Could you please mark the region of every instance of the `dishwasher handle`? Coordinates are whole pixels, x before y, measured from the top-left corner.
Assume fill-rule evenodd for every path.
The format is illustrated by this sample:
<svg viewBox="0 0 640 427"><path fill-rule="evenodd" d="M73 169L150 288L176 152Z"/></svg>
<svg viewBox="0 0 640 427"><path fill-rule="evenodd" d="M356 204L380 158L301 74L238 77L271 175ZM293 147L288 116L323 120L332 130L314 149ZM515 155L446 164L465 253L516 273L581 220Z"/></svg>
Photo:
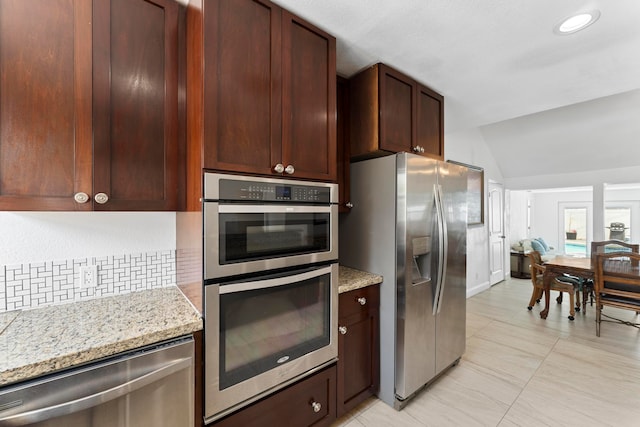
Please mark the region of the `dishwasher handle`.
<svg viewBox="0 0 640 427"><path fill-rule="evenodd" d="M43 421L57 417L67 415L97 406L132 392L181 370L190 367L193 361L191 357L187 357L175 360L153 371L111 388L91 395L54 405L8 416L0 418L0 423L7 423L1 425L14 426L21 426Z"/></svg>

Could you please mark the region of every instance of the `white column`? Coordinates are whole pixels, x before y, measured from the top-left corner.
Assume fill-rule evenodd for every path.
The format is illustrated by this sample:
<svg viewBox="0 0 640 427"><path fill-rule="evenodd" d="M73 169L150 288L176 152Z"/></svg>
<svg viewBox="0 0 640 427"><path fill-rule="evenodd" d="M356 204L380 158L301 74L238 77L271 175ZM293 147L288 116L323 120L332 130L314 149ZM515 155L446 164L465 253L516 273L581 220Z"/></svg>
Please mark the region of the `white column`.
<svg viewBox="0 0 640 427"><path fill-rule="evenodd" d="M605 240L604 207L604 199L605 183L594 184L592 188L593 206L593 241L601 241Z"/></svg>

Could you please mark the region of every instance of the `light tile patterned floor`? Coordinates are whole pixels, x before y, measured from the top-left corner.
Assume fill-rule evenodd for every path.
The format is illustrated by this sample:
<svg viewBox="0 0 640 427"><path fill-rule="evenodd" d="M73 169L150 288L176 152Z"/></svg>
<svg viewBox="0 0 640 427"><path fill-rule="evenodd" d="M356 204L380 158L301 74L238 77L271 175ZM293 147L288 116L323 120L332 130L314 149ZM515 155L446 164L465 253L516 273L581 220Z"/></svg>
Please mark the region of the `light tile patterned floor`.
<svg viewBox="0 0 640 427"><path fill-rule="evenodd" d="M640 426L640 330L630 326L602 322L601 337L595 337L595 308L588 305L586 311L577 313L575 321L569 321L568 299L561 305L556 304L554 291L549 317L545 320L539 318L540 304L531 311L525 309L531 294L531 281L511 278L467 300L467 348L460 363L419 394L399 413L374 397L338 420L333 427L442 426L568 426L593 427L610 426L622 427ZM605 308L603 312L628 321L637 320L633 312Z"/></svg>

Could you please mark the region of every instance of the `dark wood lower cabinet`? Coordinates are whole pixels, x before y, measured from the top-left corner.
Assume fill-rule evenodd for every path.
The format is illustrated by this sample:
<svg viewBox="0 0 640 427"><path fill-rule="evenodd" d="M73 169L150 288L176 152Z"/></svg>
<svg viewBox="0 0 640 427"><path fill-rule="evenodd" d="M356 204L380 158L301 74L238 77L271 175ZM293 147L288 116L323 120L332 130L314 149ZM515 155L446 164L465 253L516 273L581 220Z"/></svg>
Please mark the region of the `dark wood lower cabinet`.
<svg viewBox="0 0 640 427"><path fill-rule="evenodd" d="M294 427L313 426L329 426L336 418L336 365L332 365L309 377L302 380L243 409L209 425L219 427L238 427L290 426Z"/></svg>
<svg viewBox="0 0 640 427"><path fill-rule="evenodd" d="M343 415L368 398L377 393L379 386L379 284L339 294L339 320L338 359L337 406L338 416Z"/></svg>

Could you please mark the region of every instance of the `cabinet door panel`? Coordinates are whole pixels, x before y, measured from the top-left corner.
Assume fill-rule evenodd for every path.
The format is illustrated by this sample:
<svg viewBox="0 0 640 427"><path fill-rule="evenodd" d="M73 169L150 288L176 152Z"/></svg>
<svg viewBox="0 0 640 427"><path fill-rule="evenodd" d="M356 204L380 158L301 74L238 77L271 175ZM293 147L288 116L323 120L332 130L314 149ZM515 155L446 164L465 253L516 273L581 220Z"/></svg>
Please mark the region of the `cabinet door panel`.
<svg viewBox="0 0 640 427"><path fill-rule="evenodd" d="M411 152L413 137L413 128L414 95L412 82L394 70L381 65L380 70L380 149L395 152Z"/></svg>
<svg viewBox="0 0 640 427"><path fill-rule="evenodd" d="M424 148L427 156L443 160L444 156L443 147L443 97L427 88L420 86L418 88L418 98L416 138L416 144Z"/></svg>
<svg viewBox="0 0 640 427"><path fill-rule="evenodd" d="M327 34L289 13L283 11L283 108L282 112L283 134L283 161L285 165L292 164L295 168L294 177L310 178L335 181L337 177L336 117L336 89L335 38Z"/></svg>
<svg viewBox="0 0 640 427"><path fill-rule="evenodd" d="M204 56L205 60L204 79L204 168L270 174L275 163L281 163L281 127L280 123L281 101L281 18L280 9L271 3L254 0L214 0L204 3Z"/></svg>
<svg viewBox="0 0 640 427"><path fill-rule="evenodd" d="M75 191L91 192L91 4L83 1L55 0L44 2L36 0L1 0L0 5L0 210L58 210L91 209L91 204L76 204L73 198Z"/></svg>
<svg viewBox="0 0 640 427"><path fill-rule="evenodd" d="M369 287L351 291L341 294L339 298L339 325L347 329L338 335L338 375L337 390L338 412L339 416L349 411L379 390L379 287L375 285ZM361 298L366 298L366 304L360 305Z"/></svg>
<svg viewBox="0 0 640 427"><path fill-rule="evenodd" d="M344 370L345 376L344 399L347 401L361 392L367 389L371 386L372 376L372 362L373 326L371 317L367 317L358 321L348 324L348 331L344 338L344 353L350 355L345 360L345 366Z"/></svg>
<svg viewBox="0 0 640 427"><path fill-rule="evenodd" d="M177 208L178 125L178 5L170 0L95 0L94 8L94 193L105 192L110 200L104 205L95 204L95 209L118 210L171 210Z"/></svg>

